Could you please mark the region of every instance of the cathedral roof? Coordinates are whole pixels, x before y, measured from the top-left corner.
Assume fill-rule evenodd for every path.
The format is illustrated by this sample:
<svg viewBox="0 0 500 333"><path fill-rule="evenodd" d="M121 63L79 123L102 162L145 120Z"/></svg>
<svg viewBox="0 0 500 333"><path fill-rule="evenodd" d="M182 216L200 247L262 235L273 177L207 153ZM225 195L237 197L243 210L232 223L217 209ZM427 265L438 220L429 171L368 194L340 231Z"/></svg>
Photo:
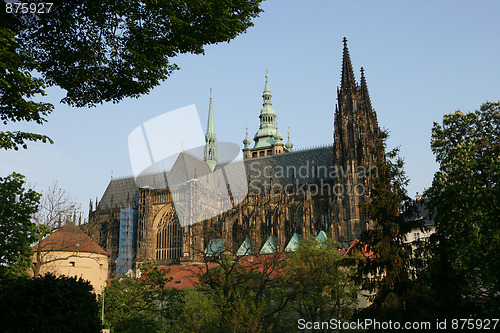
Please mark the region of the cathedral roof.
<svg viewBox="0 0 500 333"><path fill-rule="evenodd" d="M167 174L168 184L171 186L185 183L186 182L211 173L211 171L207 163L200 159L186 152L181 152L178 157L171 169Z"/></svg>
<svg viewBox="0 0 500 333"><path fill-rule="evenodd" d="M117 179L112 179L108 185L98 205L98 209L102 210L109 209L113 207L129 207L133 203L138 203L138 189L134 177L129 177L125 178Z"/></svg>
<svg viewBox="0 0 500 333"><path fill-rule="evenodd" d="M272 179L273 184L280 183L284 185L302 183L325 182L331 180L331 173L334 162L333 147L331 146L317 148L297 151L288 153L248 159L244 161L248 179L256 184L268 182Z"/></svg>
<svg viewBox="0 0 500 333"><path fill-rule="evenodd" d="M268 183L272 179L273 184L280 183L284 185L293 184L318 183L330 181L334 164L333 146L320 147L290 152L286 154L280 154L235 161L230 164L244 163L248 181L253 181L253 185ZM166 183L176 185L211 174L208 165L200 159L183 151L178 157L171 171L167 173L158 173L141 176L137 179L137 184L133 177L124 178L111 180L99 204L99 209L108 209L114 207L124 208L137 205L140 187L149 186L156 189L167 188ZM239 170L238 168L226 168L230 162L217 164L215 171L223 168L228 177L236 177ZM207 181L211 181L211 177L207 177Z"/></svg>

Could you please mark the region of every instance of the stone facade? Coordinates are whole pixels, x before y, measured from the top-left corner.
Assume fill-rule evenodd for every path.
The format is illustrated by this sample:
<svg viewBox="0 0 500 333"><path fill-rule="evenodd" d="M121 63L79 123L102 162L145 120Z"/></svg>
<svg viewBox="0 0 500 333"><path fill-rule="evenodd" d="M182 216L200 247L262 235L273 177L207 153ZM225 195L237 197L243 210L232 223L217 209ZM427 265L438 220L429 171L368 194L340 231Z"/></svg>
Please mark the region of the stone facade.
<svg viewBox="0 0 500 333"><path fill-rule="evenodd" d="M112 271L119 247L120 210L130 208L138 210L135 258L153 260L162 265L201 262L204 256L216 255L222 251L231 254L254 254L270 250L281 251L293 248L293 243L302 237L322 235L338 241L341 248L346 248L364 231L372 225L363 215L358 205L366 200L368 182L376 164L370 148L379 143L379 130L376 114L371 105L363 69L359 86L355 81L347 44L344 38L341 86L337 90L338 103L334 116L334 144L312 149L293 151L289 138L286 146L281 143L282 137L274 123L275 115L270 105L270 93L267 81L264 93L264 107L260 117L261 127L256 135L256 146L250 149L251 140L247 136L244 141L244 160L238 162L245 169L248 193L233 186L228 186L229 200L207 190L210 182L215 183L215 174L225 168L227 164L213 164L206 156L217 156L215 152L205 156L204 160L182 151L169 174L151 174L138 179L132 177L112 180L102 198L94 210L91 202L89 233L110 255ZM215 142L212 103L210 105L207 146L214 147ZM265 132L274 140L268 148L262 142ZM259 152L280 146L280 153L263 154ZM172 186L172 177L177 173L183 176L174 183L183 185ZM263 126L262 121L271 123Z"/></svg>

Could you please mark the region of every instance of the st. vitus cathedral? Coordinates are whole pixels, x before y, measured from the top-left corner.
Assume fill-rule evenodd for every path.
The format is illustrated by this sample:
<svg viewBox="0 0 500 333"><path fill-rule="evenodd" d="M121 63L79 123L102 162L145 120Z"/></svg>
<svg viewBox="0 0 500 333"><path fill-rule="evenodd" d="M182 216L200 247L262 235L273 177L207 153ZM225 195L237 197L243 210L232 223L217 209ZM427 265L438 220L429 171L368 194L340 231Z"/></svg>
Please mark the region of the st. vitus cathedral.
<svg viewBox="0 0 500 333"><path fill-rule="evenodd" d="M212 101L210 97L208 123L202 155L188 152L181 152L168 172L112 180L100 201L90 205L88 232L110 255L111 269L119 275L132 268L136 260L152 260L162 265L202 262L204 258L221 254L242 255L295 250L299 239L306 237L331 238L339 243L339 247L346 248L364 231L371 227L370 222L363 215L358 205L367 199L369 178L377 171L372 148L379 143L380 132L375 111L372 107L362 67L360 83L356 82L345 37L344 39L341 85L337 90L337 103L334 116L334 145L295 151L289 135L285 144L276 122L276 114L272 106L267 72L263 98L263 107L260 113L260 126L252 141L247 135L243 141L243 160L218 164L221 146L216 141ZM235 181L235 173L229 170L242 170L243 182Z"/></svg>

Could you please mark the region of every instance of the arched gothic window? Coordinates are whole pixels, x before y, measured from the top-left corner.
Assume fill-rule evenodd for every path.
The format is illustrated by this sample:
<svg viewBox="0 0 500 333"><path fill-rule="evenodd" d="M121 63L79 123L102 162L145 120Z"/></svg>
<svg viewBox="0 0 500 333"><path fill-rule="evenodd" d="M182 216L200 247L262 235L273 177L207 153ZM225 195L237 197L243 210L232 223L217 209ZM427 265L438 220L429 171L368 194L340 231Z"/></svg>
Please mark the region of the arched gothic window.
<svg viewBox="0 0 500 333"><path fill-rule="evenodd" d="M168 210L162 217L158 225L157 233L156 252L156 259L176 259L181 257L182 247L182 230L181 228L174 210Z"/></svg>
<svg viewBox="0 0 500 333"><path fill-rule="evenodd" d="M314 215L315 227L317 233L321 230L327 232L329 228L329 210L328 203L326 202L320 202L322 203L318 203L318 205L314 207Z"/></svg>

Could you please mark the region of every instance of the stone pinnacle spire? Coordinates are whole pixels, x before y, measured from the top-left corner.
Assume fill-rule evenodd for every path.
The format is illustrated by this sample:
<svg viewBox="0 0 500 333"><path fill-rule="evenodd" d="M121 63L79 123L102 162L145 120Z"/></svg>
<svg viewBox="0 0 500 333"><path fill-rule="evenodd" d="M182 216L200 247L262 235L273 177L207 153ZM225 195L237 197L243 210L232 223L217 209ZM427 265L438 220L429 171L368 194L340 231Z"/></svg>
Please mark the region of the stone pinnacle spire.
<svg viewBox="0 0 500 333"><path fill-rule="evenodd" d="M371 112L372 111L372 107L370 98L367 86L366 81L364 74L364 69L365 68L361 67L361 92L363 101L367 112Z"/></svg>
<svg viewBox="0 0 500 333"><path fill-rule="evenodd" d="M217 148L215 131L214 126L213 110L212 99L212 89L210 89L209 115L208 116L207 130L205 138L204 160L209 166L212 172L217 164Z"/></svg>
<svg viewBox="0 0 500 333"><path fill-rule="evenodd" d="M352 66L348 48L347 47L347 40L345 36L343 39L344 46L343 55L342 71L341 84L341 91L349 89L350 90L355 90L356 86L356 83Z"/></svg>
<svg viewBox="0 0 500 333"><path fill-rule="evenodd" d="M206 140L209 139L213 139L215 142L215 138L214 121L213 114L212 95L212 89L210 89L210 94L209 111L207 127Z"/></svg>

